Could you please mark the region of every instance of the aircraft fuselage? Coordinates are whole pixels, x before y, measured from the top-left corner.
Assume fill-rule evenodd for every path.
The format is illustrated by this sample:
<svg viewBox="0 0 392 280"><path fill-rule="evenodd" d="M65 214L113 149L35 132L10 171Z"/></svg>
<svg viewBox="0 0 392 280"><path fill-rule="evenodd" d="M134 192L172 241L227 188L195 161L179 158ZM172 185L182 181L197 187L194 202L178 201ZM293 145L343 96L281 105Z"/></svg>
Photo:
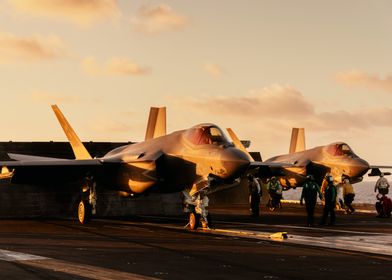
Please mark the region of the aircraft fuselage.
<svg viewBox="0 0 392 280"><path fill-rule="evenodd" d="M249 165L250 161L249 157L242 151L232 146L229 142L215 143L193 142L187 136L190 130L182 130L167 135L152 139L143 142L120 147L108 153L100 159L103 163L117 162L121 160L122 164L116 175L116 187L124 191L131 193L142 193L148 190L152 191L167 192L180 191L199 182L205 182L208 176L212 176L223 181L231 181L241 175ZM215 125L206 125L217 129Z"/></svg>
<svg viewBox="0 0 392 280"><path fill-rule="evenodd" d="M347 144L341 142L337 142L329 145L317 147L303 151L274 157L267 160L266 162L284 162L294 164L295 167L284 168L282 177L280 176L282 184L287 188L301 186L307 175L311 174L315 176L316 180L320 183L327 172L329 172L337 183L341 182L341 179L343 175L350 177L350 181L354 183L362 181L362 177L369 169L369 164L364 160L353 153Z"/></svg>

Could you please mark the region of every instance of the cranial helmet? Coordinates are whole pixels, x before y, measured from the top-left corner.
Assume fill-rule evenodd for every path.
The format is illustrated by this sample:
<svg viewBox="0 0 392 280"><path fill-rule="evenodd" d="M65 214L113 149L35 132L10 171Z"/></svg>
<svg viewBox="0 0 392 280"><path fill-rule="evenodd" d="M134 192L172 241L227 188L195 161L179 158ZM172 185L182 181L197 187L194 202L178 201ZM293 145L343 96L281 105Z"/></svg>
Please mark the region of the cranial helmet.
<svg viewBox="0 0 392 280"><path fill-rule="evenodd" d="M310 174L309 175L308 174L306 178L310 180L314 180L314 176Z"/></svg>

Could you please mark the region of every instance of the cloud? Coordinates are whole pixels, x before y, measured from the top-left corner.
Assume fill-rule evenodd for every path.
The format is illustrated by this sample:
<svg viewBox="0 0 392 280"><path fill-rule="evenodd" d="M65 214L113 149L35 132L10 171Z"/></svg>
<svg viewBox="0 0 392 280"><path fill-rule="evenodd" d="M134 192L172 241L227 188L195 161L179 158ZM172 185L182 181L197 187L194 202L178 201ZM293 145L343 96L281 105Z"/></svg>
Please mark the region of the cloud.
<svg viewBox="0 0 392 280"><path fill-rule="evenodd" d="M248 117L252 118L257 117L263 118L264 117L280 118L290 116L307 116L314 113L313 105L309 103L299 91L293 88L288 86L273 85L260 90L252 91L249 95L231 97L227 96L207 97L199 99L193 99L185 100L184 103L189 107L206 112L210 112L218 114L230 115L234 115L237 117Z"/></svg>
<svg viewBox="0 0 392 280"><path fill-rule="evenodd" d="M212 63L205 63L204 66L204 70L210 75L214 77L219 77L223 75L223 71L220 66L217 65Z"/></svg>
<svg viewBox="0 0 392 280"><path fill-rule="evenodd" d="M171 7L165 4L155 5L156 6L147 5L141 7L136 18L132 19L132 23L135 30L142 33L153 34L169 31L181 29L188 25L188 18L173 11Z"/></svg>
<svg viewBox="0 0 392 280"><path fill-rule="evenodd" d="M44 37L39 35L23 36L18 36L10 33L0 32L0 62L25 61L50 60L66 56L66 52L64 43L56 36L50 36Z"/></svg>
<svg viewBox="0 0 392 280"><path fill-rule="evenodd" d="M254 90L245 95L239 96L207 96L200 98L170 98L172 104L178 108L189 111L190 107L194 113L191 118L202 122L209 121L205 116L215 114L214 121L220 121L227 122L234 126L242 126L244 122L249 124L257 130L264 131L287 131L294 127L304 127L313 131L326 132L347 132L348 130L363 131L367 131L376 127L385 127L392 128L392 107L383 106L370 108L361 108L354 110L347 111L343 110L335 111L318 111L315 106L298 90L290 86L272 85L259 90Z"/></svg>
<svg viewBox="0 0 392 280"><path fill-rule="evenodd" d="M316 114L302 122L302 125L316 131L343 131L352 130L365 131L375 127L383 127L392 128L392 124L390 121L392 118L392 108L388 107L372 107L374 108L360 109L349 111L345 111L323 112Z"/></svg>
<svg viewBox="0 0 392 280"><path fill-rule="evenodd" d="M130 59L117 57L113 57L107 62L107 66L106 68L108 73L114 75L144 75L150 73L150 69L147 67L142 67L138 65Z"/></svg>
<svg viewBox="0 0 392 280"><path fill-rule="evenodd" d="M150 73L151 69L148 67L144 67L140 66L136 63L130 59L122 57L113 57L109 59L101 65L98 63L94 57L86 57L81 63L82 69L88 74L92 76L112 75L123 76L130 76L145 75Z"/></svg>
<svg viewBox="0 0 392 280"><path fill-rule="evenodd" d="M81 97L62 94L46 92L47 91L45 91L36 90L31 93L30 98L33 102L40 102L48 104L56 104L73 103L78 103L82 100L79 98Z"/></svg>
<svg viewBox="0 0 392 280"><path fill-rule="evenodd" d="M120 14L119 8L116 0L8 0L8 2L15 11L19 13L37 17L46 17L58 20L59 19L82 25L88 25L102 20L119 16Z"/></svg>
<svg viewBox="0 0 392 280"><path fill-rule="evenodd" d="M387 92L392 94L392 76L387 76L383 78L377 75L370 74L355 70L350 71L338 73L336 76L336 80L340 83L347 86L352 87L363 87L374 90L378 90Z"/></svg>

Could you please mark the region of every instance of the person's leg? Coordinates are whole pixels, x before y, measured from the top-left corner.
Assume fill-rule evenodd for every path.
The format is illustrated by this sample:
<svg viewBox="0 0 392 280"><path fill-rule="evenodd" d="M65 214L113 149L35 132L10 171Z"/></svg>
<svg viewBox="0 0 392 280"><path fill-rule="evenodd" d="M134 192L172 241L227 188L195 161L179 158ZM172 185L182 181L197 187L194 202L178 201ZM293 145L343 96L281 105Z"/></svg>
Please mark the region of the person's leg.
<svg viewBox="0 0 392 280"><path fill-rule="evenodd" d="M333 205L331 205L330 210L330 224L333 225L335 224L335 218L336 220L335 215L335 207L334 209Z"/></svg>
<svg viewBox="0 0 392 280"><path fill-rule="evenodd" d="M305 199L305 204L307 215L307 225L310 225L312 221L311 220L311 208L309 204L310 204L308 200L307 202Z"/></svg>
<svg viewBox="0 0 392 280"><path fill-rule="evenodd" d="M314 213L316 202L316 200L313 200L313 199L308 202L308 225L311 225L312 226L314 222Z"/></svg>
<svg viewBox="0 0 392 280"><path fill-rule="evenodd" d="M322 218L320 224L321 225L325 225L328 215L329 211L329 205L331 204L326 202L324 206Z"/></svg>
<svg viewBox="0 0 392 280"><path fill-rule="evenodd" d="M258 216L259 214L259 201L257 200L258 194L255 194L254 192L252 193L251 194L251 202L250 204L251 208L252 216Z"/></svg>

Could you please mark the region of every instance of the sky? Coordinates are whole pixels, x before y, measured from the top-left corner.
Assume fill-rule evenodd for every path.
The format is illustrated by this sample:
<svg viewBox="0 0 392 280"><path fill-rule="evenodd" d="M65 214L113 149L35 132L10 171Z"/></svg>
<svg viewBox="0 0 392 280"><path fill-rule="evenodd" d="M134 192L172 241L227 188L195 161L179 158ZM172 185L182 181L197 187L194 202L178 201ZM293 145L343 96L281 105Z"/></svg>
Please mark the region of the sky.
<svg viewBox="0 0 392 280"><path fill-rule="evenodd" d="M373 164L392 164L392 16L392 1L386 0L371 1L257 0L230 1L224 0L171 1L103 0L0 0L0 72L1 120L0 141L66 141L50 106L57 103L83 141L143 141L150 106L167 106L168 132L187 128L199 123L211 122L223 128L232 127L241 139L252 140L250 151L261 151L263 159L288 152L291 127L304 127L306 132L306 144L308 148L337 141L347 142L357 154Z"/></svg>

